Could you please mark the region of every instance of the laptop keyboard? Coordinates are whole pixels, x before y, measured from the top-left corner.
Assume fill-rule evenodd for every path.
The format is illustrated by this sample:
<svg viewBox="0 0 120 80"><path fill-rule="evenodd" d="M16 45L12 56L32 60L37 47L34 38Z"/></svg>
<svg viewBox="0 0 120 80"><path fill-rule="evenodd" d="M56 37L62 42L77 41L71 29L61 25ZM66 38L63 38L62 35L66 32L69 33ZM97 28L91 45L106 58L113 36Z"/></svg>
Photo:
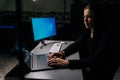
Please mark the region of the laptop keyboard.
<svg viewBox="0 0 120 80"><path fill-rule="evenodd" d="M39 69L43 68L47 68L48 67L47 62L47 55L35 55L33 59L33 68Z"/></svg>

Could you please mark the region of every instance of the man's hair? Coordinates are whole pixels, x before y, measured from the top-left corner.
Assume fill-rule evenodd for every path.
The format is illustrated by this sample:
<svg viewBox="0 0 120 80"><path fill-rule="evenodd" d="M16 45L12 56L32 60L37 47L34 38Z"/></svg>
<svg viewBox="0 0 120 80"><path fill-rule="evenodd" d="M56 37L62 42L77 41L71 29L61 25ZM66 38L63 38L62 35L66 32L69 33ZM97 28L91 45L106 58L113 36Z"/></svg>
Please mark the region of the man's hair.
<svg viewBox="0 0 120 80"><path fill-rule="evenodd" d="M94 18L94 13L93 6L89 4L87 4L84 8L84 10L89 9L91 13L91 14Z"/></svg>
<svg viewBox="0 0 120 80"><path fill-rule="evenodd" d="M90 9L91 11L91 7L90 4L87 4L84 9L85 10L86 9Z"/></svg>

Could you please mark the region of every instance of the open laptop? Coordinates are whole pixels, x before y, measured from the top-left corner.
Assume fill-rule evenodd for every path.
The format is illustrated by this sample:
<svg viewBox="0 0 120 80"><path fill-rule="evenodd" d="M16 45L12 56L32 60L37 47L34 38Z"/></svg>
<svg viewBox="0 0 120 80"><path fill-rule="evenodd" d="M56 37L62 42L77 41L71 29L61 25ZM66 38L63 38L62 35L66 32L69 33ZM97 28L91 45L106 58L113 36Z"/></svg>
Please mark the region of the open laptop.
<svg viewBox="0 0 120 80"><path fill-rule="evenodd" d="M27 50L23 49L25 50L23 50L25 55L24 61L27 65L31 71L42 70L46 70L53 69L53 67L48 66L47 62L48 60L48 56L47 58L48 54L35 54L31 53Z"/></svg>

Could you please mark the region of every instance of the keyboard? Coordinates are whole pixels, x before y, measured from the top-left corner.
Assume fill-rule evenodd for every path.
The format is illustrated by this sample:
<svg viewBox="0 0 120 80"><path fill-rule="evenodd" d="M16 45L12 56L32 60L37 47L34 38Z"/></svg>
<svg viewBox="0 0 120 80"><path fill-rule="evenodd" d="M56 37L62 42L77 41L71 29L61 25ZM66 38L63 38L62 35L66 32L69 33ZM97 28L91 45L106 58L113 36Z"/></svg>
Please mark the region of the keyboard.
<svg viewBox="0 0 120 80"><path fill-rule="evenodd" d="M33 68L39 69L43 68L47 68L48 67L47 63L48 59L47 61L47 55L34 55L33 66Z"/></svg>
<svg viewBox="0 0 120 80"><path fill-rule="evenodd" d="M53 52L57 52L60 51L62 44L63 43L54 43L52 47L50 48L49 53Z"/></svg>

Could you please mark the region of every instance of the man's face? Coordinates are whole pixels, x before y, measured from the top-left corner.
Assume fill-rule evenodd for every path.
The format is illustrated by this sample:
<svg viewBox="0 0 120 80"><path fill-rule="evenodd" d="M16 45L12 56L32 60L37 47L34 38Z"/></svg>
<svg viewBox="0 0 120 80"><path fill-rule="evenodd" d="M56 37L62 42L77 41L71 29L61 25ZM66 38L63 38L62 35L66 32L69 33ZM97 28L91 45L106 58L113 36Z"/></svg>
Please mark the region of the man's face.
<svg viewBox="0 0 120 80"><path fill-rule="evenodd" d="M85 9L84 12L84 21L85 27L86 29L90 29L92 27L93 21L93 17L91 11L89 9Z"/></svg>

